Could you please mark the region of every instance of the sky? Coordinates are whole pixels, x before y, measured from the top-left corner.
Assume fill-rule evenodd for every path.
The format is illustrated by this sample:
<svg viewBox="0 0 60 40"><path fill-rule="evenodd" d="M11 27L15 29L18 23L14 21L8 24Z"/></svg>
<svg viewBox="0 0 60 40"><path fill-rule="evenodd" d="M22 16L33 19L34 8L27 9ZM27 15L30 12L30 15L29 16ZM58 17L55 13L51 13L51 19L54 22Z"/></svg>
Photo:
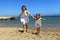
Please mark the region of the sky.
<svg viewBox="0 0 60 40"><path fill-rule="evenodd" d="M37 15L35 14L39 13L43 16L56 15L60 15L60 0L0 0L0 16L18 16L19 15L21 11L21 8L24 4L29 12L30 11L33 15Z"/></svg>

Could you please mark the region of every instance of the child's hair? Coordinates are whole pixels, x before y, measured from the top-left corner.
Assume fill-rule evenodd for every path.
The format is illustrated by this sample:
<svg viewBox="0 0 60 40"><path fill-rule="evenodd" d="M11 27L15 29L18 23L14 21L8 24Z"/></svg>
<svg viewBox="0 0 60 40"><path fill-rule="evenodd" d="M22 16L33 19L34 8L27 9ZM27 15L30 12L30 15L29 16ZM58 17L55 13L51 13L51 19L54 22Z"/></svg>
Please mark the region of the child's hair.
<svg viewBox="0 0 60 40"><path fill-rule="evenodd" d="M38 12L35 17L36 19L37 17L38 15L40 18L40 14Z"/></svg>
<svg viewBox="0 0 60 40"><path fill-rule="evenodd" d="M24 4L21 8L23 12L23 8L24 6L26 11L27 9L25 5Z"/></svg>

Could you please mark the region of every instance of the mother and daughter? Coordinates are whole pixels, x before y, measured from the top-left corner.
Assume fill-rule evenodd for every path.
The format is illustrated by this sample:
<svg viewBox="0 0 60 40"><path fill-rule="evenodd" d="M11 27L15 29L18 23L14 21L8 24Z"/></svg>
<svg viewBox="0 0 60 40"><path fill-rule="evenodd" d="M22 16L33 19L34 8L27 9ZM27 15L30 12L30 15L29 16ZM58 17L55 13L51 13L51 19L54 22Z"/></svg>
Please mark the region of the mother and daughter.
<svg viewBox="0 0 60 40"><path fill-rule="evenodd" d="M28 27L29 17L27 16L32 16L33 19L35 19L35 25L36 27L35 32L31 32L34 34L38 34L40 30L41 24L41 20L45 20L41 18L39 13L36 14L36 17L33 16L27 9L25 5L23 5L21 9L22 10L19 16L20 19L23 27L23 30L21 31L25 32L23 33L28 32Z"/></svg>

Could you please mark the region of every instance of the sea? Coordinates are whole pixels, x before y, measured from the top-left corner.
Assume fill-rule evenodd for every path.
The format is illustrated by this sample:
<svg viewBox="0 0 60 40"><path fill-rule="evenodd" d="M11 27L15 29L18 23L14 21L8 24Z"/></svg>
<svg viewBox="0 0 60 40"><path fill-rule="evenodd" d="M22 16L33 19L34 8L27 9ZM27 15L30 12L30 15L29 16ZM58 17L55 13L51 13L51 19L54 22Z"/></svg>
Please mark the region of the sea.
<svg viewBox="0 0 60 40"><path fill-rule="evenodd" d="M46 20L42 21L41 25L42 23L42 28L60 28L60 16L43 16L41 17L45 19ZM16 19L18 20L0 20L0 27L19 27L17 26L22 27L22 25L20 21L20 19ZM29 20L28 27L35 27L35 20L31 17L29 17ZM16 18L17 18L17 17L16 16Z"/></svg>

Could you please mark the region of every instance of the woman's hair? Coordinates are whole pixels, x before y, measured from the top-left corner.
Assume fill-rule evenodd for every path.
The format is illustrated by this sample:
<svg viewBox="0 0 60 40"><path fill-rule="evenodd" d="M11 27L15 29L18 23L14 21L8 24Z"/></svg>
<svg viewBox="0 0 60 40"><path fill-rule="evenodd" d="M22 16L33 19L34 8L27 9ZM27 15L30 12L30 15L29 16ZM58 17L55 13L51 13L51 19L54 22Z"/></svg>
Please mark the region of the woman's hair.
<svg viewBox="0 0 60 40"><path fill-rule="evenodd" d="M24 6L26 11L27 9L25 5L24 4L21 8L23 12L23 8Z"/></svg>
<svg viewBox="0 0 60 40"><path fill-rule="evenodd" d="M35 17L36 19L37 17L38 15L40 18L40 14L38 12Z"/></svg>

